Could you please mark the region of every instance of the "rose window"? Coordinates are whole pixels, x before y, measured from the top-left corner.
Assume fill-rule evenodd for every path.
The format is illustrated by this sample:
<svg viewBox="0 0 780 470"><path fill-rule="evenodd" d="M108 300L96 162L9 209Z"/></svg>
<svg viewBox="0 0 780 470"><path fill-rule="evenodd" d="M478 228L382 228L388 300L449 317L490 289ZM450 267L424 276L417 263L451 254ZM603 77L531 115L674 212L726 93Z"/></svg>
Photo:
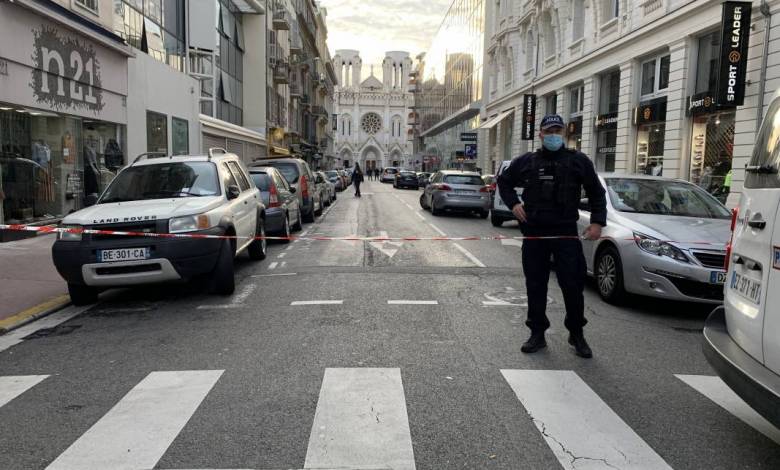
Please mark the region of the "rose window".
<svg viewBox="0 0 780 470"><path fill-rule="evenodd" d="M377 133L381 130L382 126L382 122L380 116L375 113L369 113L364 115L361 121L361 126L362 130L368 134L373 135Z"/></svg>

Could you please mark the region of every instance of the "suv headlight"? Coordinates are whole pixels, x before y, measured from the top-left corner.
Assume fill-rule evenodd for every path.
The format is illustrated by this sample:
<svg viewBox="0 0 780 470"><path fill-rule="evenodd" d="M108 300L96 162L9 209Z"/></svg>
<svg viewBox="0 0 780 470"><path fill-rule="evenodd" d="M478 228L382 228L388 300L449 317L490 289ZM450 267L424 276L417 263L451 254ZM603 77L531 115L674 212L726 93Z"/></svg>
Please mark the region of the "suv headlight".
<svg viewBox="0 0 780 470"><path fill-rule="evenodd" d="M79 225L63 225L59 228L69 230L74 230L73 232L65 231L61 231L57 232L58 240L67 241L82 241L82 233L83 227Z"/></svg>
<svg viewBox="0 0 780 470"><path fill-rule="evenodd" d="M175 233L190 232L212 228L208 216L204 214L200 215L186 216L173 218L169 220L169 233Z"/></svg>
<svg viewBox="0 0 780 470"><path fill-rule="evenodd" d="M634 239L639 248L649 253L659 256L665 256L679 261L688 263L689 261L688 257L678 248L666 242L635 232L634 235Z"/></svg>

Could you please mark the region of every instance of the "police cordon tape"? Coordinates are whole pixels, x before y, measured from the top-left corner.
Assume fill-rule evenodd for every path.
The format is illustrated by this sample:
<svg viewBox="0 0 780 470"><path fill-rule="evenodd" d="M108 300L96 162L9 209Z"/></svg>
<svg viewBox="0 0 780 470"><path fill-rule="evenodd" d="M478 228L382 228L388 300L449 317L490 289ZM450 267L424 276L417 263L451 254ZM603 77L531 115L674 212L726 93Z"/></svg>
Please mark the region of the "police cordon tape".
<svg viewBox="0 0 780 470"><path fill-rule="evenodd" d="M428 237L411 236L399 237L378 236L374 237L362 236L339 236L335 237L319 236L275 236L251 237L231 235L214 235L191 233L172 233L136 232L96 229L90 229L67 227L58 227L53 225L37 226L15 224L5 225L0 223L0 230L25 231L36 232L45 234L52 233L61 233L107 235L133 237L203 239L249 239L275 241L366 241L370 242L397 241L489 241L512 240L526 241L531 240L584 239L580 236L504 236L500 235L485 236L449 237L448 236ZM705 241L688 241L652 240L661 243L675 243L687 245L720 246L726 246L728 243L716 243ZM637 237L628 237L625 241L638 240L642 239ZM600 239L612 239L607 236Z"/></svg>

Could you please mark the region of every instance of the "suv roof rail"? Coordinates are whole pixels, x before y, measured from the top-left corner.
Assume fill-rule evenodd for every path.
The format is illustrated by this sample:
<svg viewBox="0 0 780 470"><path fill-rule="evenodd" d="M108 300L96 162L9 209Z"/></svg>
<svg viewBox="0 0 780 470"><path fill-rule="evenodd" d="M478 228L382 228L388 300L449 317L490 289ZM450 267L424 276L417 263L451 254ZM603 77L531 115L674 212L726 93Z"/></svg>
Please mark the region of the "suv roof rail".
<svg viewBox="0 0 780 470"><path fill-rule="evenodd" d="M139 154L136 158L135 158L131 164L132 165L144 158L159 158L167 156L166 152L147 152Z"/></svg>
<svg viewBox="0 0 780 470"><path fill-rule="evenodd" d="M226 149L219 147L213 147L208 149L208 157L210 161L215 155L220 154L218 155L223 155L228 153Z"/></svg>

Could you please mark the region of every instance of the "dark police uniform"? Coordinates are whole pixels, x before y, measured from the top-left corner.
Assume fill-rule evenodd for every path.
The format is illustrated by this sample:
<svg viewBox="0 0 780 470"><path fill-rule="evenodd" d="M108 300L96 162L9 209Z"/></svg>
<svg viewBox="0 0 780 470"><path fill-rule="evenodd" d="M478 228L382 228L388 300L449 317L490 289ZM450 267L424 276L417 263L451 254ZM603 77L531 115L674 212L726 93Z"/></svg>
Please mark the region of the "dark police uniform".
<svg viewBox="0 0 780 470"><path fill-rule="evenodd" d="M546 315L547 293L550 271L550 259L552 254L559 285L563 293L566 310L565 325L570 332L580 334L587 321L584 316L584 288L586 273L586 263L577 227L581 195L583 187L591 205L591 223L605 226L607 213L605 190L598 178L591 160L584 154L572 149L562 148L554 152L543 148L514 159L510 165L497 179L497 185L502 199L510 209L520 202L514 188L522 188L522 198L528 222L520 224L524 236L535 237L563 236L573 238L539 240L525 240L522 249L522 258L528 298L528 318L526 323L533 333L542 333L551 325Z"/></svg>

